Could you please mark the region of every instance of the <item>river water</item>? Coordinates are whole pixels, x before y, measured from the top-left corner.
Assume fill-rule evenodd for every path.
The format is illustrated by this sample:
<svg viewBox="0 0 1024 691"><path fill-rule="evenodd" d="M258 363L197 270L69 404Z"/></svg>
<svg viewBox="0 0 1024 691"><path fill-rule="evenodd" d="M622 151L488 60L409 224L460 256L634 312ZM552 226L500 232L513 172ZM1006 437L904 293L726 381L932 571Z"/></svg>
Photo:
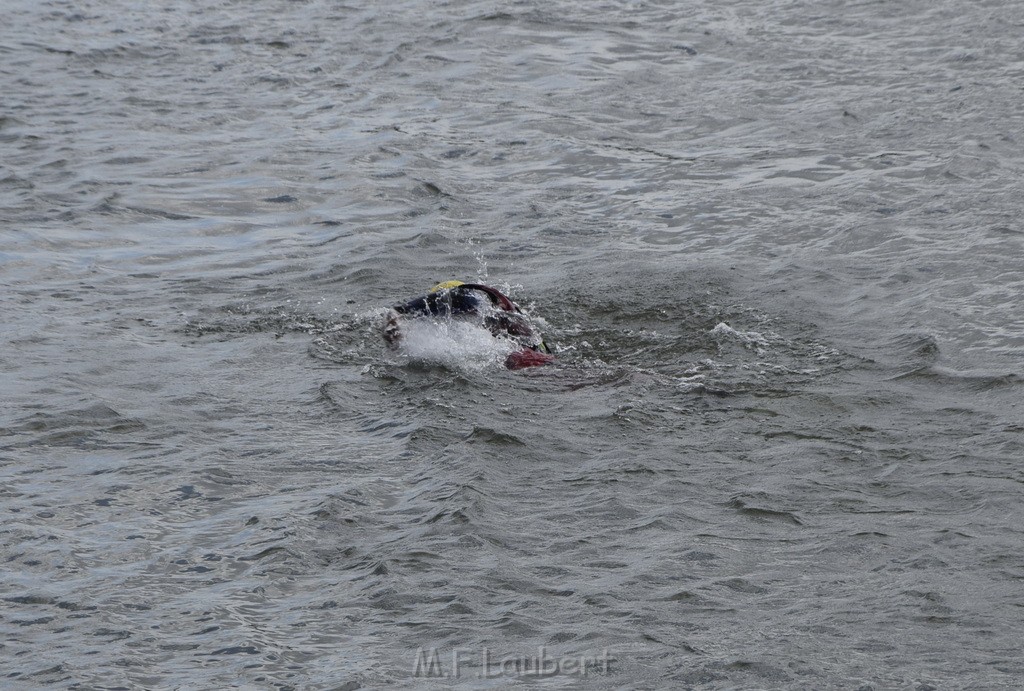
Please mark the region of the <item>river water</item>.
<svg viewBox="0 0 1024 691"><path fill-rule="evenodd" d="M1024 5L1006 0L505 1L442 2L7 0L0 35L0 564L0 670L7 688L605 688L1014 688L1024 674L1021 643L1024 503L1022 184L1024 177ZM408 353L386 350L378 332L383 308L451 278L495 284L531 311L560 362L516 373L460 337L421 342Z"/></svg>

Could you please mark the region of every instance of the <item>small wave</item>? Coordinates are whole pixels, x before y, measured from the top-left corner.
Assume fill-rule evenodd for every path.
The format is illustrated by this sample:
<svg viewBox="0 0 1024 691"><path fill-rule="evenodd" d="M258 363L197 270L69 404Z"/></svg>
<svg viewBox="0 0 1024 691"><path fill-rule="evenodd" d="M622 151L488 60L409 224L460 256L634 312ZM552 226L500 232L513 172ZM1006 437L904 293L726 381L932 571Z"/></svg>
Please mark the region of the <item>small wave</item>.
<svg viewBox="0 0 1024 691"><path fill-rule="evenodd" d="M768 338L759 332L751 331L739 331L733 328L725 322L719 322L709 333L721 339L726 339L738 341L745 348L752 349L761 355L769 346L769 342Z"/></svg>

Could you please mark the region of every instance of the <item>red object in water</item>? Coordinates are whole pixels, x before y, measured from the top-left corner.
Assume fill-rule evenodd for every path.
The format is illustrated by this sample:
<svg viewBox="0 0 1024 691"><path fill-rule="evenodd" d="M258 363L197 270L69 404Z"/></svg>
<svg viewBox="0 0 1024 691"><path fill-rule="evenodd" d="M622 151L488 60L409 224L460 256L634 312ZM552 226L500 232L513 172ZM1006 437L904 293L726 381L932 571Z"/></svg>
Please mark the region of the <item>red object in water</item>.
<svg viewBox="0 0 1024 691"><path fill-rule="evenodd" d="M530 349L524 349L510 354L505 361L505 366L509 369L514 370L543 365L553 363L555 359L552 355Z"/></svg>

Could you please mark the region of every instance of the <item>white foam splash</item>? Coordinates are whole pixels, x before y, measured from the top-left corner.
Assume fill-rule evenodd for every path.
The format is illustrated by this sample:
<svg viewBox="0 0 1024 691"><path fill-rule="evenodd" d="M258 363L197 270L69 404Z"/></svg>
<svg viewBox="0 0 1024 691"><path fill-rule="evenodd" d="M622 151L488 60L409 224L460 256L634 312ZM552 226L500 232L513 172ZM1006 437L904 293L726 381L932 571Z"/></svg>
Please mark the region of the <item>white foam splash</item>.
<svg viewBox="0 0 1024 691"><path fill-rule="evenodd" d="M505 358L519 347L509 340L494 337L489 330L479 325L456 319L411 319L402 321L398 352L410 362L442 366L458 370L478 370L504 364Z"/></svg>

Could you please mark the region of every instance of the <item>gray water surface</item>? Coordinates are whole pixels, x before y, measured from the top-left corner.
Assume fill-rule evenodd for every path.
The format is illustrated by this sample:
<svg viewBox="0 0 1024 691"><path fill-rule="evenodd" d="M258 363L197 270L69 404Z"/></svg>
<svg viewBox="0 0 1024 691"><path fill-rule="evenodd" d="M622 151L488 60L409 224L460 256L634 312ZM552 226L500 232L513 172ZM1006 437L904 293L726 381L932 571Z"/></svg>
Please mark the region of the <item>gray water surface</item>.
<svg viewBox="0 0 1024 691"><path fill-rule="evenodd" d="M442 2L7 0L0 36L0 682L6 688L508 688L1017 688L1023 675L1022 618L1024 251L1024 5L1012 1ZM378 332L382 308L450 278L488 282L508 292L542 322L560 364L517 373L479 361L413 359L386 350ZM482 660L539 655L615 660L542 678L489 668ZM426 679L417 656L436 653L448 678Z"/></svg>

